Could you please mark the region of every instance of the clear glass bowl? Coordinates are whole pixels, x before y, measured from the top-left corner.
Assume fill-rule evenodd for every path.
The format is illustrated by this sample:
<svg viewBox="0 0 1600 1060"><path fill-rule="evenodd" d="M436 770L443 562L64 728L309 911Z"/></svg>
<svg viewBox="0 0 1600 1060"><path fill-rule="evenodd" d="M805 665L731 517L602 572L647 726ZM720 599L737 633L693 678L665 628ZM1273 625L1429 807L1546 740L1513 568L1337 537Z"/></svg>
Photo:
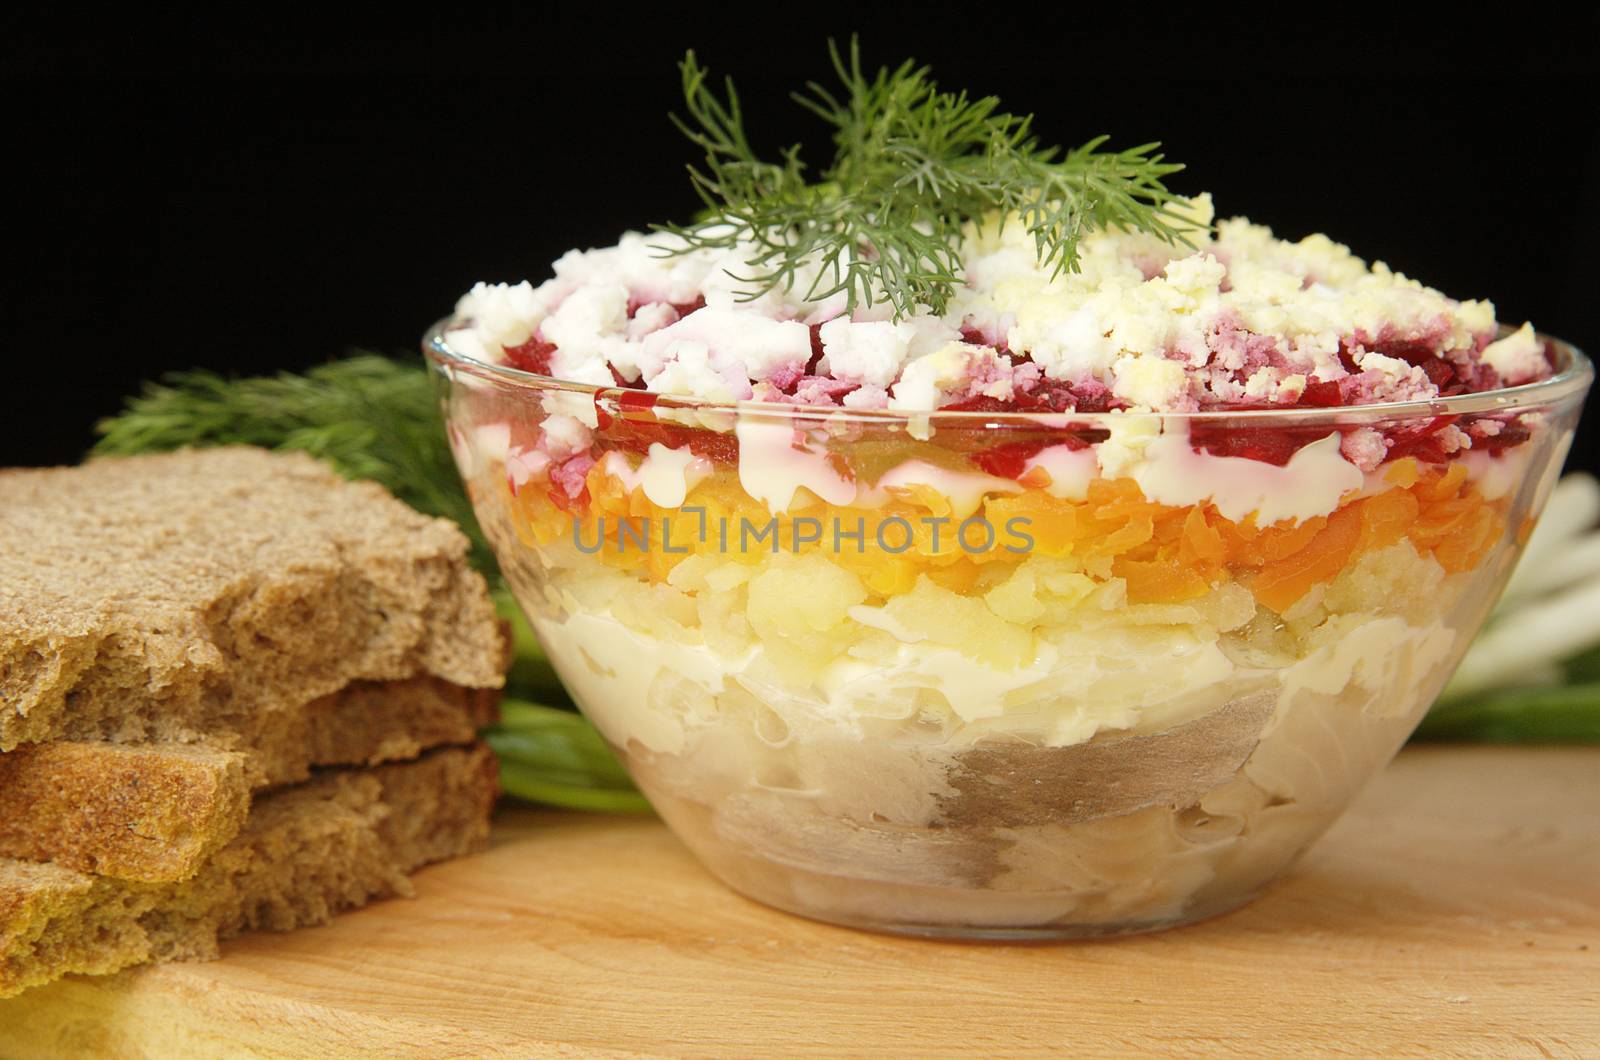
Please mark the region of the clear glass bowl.
<svg viewBox="0 0 1600 1060"><path fill-rule="evenodd" d="M508 579L566 685L674 832L727 884L753 899L812 918L903 934L1005 938L1092 936L1165 928L1237 908L1286 870L1401 746L1440 689L1493 604L1560 468L1592 370L1580 353L1558 342L1555 378L1498 392L1398 405L1177 415L940 413L918 416L771 405L722 406L557 381L467 359L450 350L445 322L428 335L424 348L444 381L450 437L477 513ZM1382 464L1364 473L1338 455L1384 437L1392 443Z"/></svg>

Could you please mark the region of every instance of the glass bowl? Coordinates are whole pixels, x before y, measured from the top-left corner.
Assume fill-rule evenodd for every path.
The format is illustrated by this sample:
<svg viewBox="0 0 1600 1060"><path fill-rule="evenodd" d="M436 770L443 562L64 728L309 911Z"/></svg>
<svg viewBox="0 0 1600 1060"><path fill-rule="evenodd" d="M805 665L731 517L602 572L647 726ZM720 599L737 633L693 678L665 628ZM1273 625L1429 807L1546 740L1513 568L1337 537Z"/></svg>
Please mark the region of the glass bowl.
<svg viewBox="0 0 1600 1060"><path fill-rule="evenodd" d="M1537 384L1440 400L1376 406L1184 414L861 413L832 408L714 404L562 382L472 360L450 349L446 321L426 336L425 350L443 381L450 438L473 503L505 574L567 687L673 831L726 884L757 901L821 920L896 933L993 939L1092 936L1167 928L1239 907L1286 870L1401 746L1436 696L1495 601L1560 468L1592 370L1578 351L1552 340L1558 374ZM1340 452L1378 454L1362 472Z"/></svg>

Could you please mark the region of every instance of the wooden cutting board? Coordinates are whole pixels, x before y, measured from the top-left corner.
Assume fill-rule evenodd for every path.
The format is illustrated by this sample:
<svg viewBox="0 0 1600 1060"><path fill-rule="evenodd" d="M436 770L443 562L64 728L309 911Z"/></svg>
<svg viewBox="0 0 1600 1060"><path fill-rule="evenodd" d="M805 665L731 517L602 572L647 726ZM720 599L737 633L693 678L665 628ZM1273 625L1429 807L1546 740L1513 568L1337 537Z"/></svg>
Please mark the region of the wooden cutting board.
<svg viewBox="0 0 1600 1060"><path fill-rule="evenodd" d="M1003 1054L1033 1049L1073 1054L1280 1055L1304 1049L1323 1055L1600 1056L1600 749L1545 750L1430 748L1405 752L1288 881L1247 909L1215 921L1154 936L1090 943L1013 946L940 943L877 936L816 924L765 909L723 890L656 821L507 809L488 853L420 873L417 900L385 902L321 929L234 941L220 962L148 968L105 979L77 978L0 1003L0 1057L224 1055L228 1056L841 1055Z"/></svg>

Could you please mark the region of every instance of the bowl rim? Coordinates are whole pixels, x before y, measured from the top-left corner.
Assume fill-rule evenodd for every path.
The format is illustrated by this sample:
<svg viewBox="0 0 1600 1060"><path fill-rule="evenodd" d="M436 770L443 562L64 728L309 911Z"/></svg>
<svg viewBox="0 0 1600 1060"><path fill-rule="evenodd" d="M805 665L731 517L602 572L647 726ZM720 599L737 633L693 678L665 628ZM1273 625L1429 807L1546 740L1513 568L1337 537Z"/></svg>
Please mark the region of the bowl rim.
<svg viewBox="0 0 1600 1060"><path fill-rule="evenodd" d="M542 395L554 392L578 395L596 402L606 399L625 405L640 394L651 393L653 409L667 408L711 416L746 413L833 423L855 422L885 426L937 423L957 427L1085 427L1123 425L1139 419L1188 422L1258 422L1284 426L1300 423L1360 422L1516 411L1582 396L1594 381L1594 364L1586 354L1570 342L1537 331L1538 338L1551 344L1565 361L1552 376L1534 382L1457 396L1348 406L1191 411L1024 412L860 410L840 407L753 401L720 402L678 395L657 394L630 388L581 383L478 360L451 348L445 336L464 322L453 315L436 321L422 337L422 352L436 369L452 379L455 371Z"/></svg>

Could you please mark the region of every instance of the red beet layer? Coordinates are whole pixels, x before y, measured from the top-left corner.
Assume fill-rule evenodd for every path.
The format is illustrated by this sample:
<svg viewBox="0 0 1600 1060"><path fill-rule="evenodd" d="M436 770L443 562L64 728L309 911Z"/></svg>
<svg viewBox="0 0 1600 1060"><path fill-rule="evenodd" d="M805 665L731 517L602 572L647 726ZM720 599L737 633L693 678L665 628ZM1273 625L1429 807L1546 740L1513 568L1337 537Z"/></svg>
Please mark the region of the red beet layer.
<svg viewBox="0 0 1600 1060"><path fill-rule="evenodd" d="M660 421L649 411L660 396L645 391L642 381L628 382L612 369L617 388L628 391L617 400L622 416L612 416L598 405L603 445L576 461L591 461L605 448L644 454L652 444L683 448L716 463L736 464L739 450L733 435ZM1193 448L1216 456L1246 458L1284 467L1295 452L1335 430L1349 434L1365 425L1259 426L1211 425L1197 420L1190 430ZM1449 460L1457 449L1447 446L1446 427L1470 428L1473 420L1499 420L1495 432L1471 430L1474 451L1498 452L1525 442L1531 434L1518 418L1442 416L1378 428L1387 445L1387 460L1410 456L1432 464ZM936 433L934 443L963 452L979 469L1002 478L1019 478L1028 460L1049 445L1064 444L1077 450L1105 439L1106 431L1087 428L1050 433L1048 437L989 444L997 433L979 428ZM1127 408L1101 384L1077 385L1044 378L1006 401L983 396L939 408L938 412L1093 414ZM1428 343L1407 338L1345 343L1339 358L1352 377L1360 372L1353 355L1357 349L1379 353L1421 367L1443 398L1495 388L1500 384L1492 369L1477 363L1458 364L1441 357ZM1207 411L1248 411L1260 409L1358 409L1363 406L1350 400L1352 388L1335 381L1312 380L1294 403L1216 406ZM536 334L525 343L504 350L511 367L548 376L556 347ZM780 389L791 397L804 380L814 380L823 352L819 325L811 325L811 356L803 372L789 372ZM962 329L963 342L991 346L1018 365L1030 360L970 329ZM672 306L680 318L704 306L704 299ZM856 387L829 381L835 401ZM582 494L568 485L563 501L581 504ZM631 318L641 303L630 302L627 315Z"/></svg>

